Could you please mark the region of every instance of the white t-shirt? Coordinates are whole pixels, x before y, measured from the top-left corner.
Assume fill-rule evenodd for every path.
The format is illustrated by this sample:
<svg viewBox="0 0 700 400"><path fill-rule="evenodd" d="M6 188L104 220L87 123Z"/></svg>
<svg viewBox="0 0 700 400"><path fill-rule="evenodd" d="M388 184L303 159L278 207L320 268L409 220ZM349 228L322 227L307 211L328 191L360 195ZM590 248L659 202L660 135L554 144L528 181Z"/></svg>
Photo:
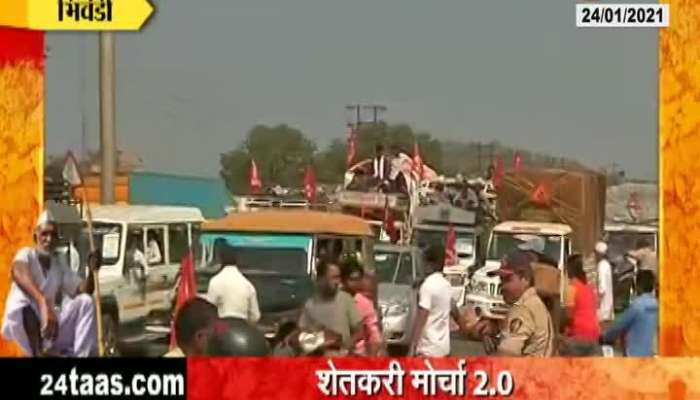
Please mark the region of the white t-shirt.
<svg viewBox="0 0 700 400"><path fill-rule="evenodd" d="M424 309L429 312L425 327L422 332L416 348L417 353L422 356L435 357L447 356L450 352L450 328L451 294L451 287L449 283L442 273L436 272L428 276L421 286L419 293L419 307Z"/></svg>
<svg viewBox="0 0 700 400"><path fill-rule="evenodd" d="M604 259L598 263L597 268L599 302L598 313L598 319L601 321L612 321L614 318L613 291L612 270L610 263Z"/></svg>
<svg viewBox="0 0 700 400"><path fill-rule="evenodd" d="M146 251L148 261L149 265L161 263L162 261L162 257L159 245L156 240L150 240L148 243L148 247Z"/></svg>
<svg viewBox="0 0 700 400"><path fill-rule="evenodd" d="M216 305L221 318L232 317L245 319L252 323L256 323L260 318L260 314L255 287L240 272L236 266L225 266L221 271L210 280L208 290L207 297L209 301Z"/></svg>

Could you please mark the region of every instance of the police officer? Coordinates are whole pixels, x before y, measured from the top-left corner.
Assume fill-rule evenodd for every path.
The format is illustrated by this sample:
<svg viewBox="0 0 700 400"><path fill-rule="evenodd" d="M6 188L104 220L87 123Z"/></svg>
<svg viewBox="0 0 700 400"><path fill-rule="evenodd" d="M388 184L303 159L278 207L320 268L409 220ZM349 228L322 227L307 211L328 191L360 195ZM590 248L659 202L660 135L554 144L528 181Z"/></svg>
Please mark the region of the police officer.
<svg viewBox="0 0 700 400"><path fill-rule="evenodd" d="M533 235L531 239L518 246L518 249L527 253L533 259L532 264L535 282L535 287L538 295L545 305L551 316L555 332L559 333L562 325L562 312L560 295L561 289L561 272L558 267L557 262L545 254L545 239L540 236Z"/></svg>
<svg viewBox="0 0 700 400"><path fill-rule="evenodd" d="M555 352L555 333L551 317L544 304L537 294L534 284L534 274L530 256L522 251L515 251L504 258L499 269L490 273L501 278L503 299L510 306L505 322L500 328L500 332L495 333L494 324L477 324L476 329L484 342L487 352L503 356L538 356L542 357L553 356Z"/></svg>

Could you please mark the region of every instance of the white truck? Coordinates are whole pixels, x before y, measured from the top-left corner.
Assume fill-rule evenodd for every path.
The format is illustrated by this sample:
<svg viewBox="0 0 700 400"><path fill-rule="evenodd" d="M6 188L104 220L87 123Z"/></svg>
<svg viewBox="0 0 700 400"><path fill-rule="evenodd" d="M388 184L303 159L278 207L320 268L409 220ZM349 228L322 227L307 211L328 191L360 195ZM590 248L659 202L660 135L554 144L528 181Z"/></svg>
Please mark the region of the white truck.
<svg viewBox="0 0 700 400"><path fill-rule="evenodd" d="M493 318L503 317L506 312L506 307L502 297L500 278L496 277L488 277L488 273L499 268L501 259L508 253L516 249L520 244L531 240L534 235L545 239L545 254L557 262L562 275L562 286L565 282L565 262L572 250L572 230L568 225L555 223L544 223L520 221L508 221L499 224L492 229L487 248L485 265L474 273L468 287L466 296L466 303L475 308L477 312ZM565 290L561 290L562 295Z"/></svg>

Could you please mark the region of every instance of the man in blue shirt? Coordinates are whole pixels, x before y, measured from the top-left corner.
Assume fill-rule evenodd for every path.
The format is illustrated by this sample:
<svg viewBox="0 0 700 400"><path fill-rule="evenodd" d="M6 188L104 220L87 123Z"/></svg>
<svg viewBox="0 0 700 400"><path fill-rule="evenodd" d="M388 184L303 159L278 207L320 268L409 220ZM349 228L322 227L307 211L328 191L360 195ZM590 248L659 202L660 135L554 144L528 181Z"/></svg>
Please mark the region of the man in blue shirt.
<svg viewBox="0 0 700 400"><path fill-rule="evenodd" d="M658 330L658 300L654 294L655 284L655 278L653 272L646 270L639 270L637 277L638 298L634 299L630 306L601 337L601 343L611 343L624 334L625 342L625 354L629 357L647 357L655 355Z"/></svg>

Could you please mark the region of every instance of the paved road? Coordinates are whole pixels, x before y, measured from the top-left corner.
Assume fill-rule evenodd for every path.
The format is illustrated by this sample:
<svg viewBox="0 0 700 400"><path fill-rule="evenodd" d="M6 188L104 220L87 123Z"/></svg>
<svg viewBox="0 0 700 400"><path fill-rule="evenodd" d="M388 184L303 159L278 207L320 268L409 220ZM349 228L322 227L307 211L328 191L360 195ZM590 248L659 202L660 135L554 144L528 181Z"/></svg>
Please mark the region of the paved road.
<svg viewBox="0 0 700 400"><path fill-rule="evenodd" d="M478 356L485 356L486 354L484 350L482 342L473 341L469 341L462 338L457 335L453 334L451 342L451 355L456 357L467 356L471 357Z"/></svg>

